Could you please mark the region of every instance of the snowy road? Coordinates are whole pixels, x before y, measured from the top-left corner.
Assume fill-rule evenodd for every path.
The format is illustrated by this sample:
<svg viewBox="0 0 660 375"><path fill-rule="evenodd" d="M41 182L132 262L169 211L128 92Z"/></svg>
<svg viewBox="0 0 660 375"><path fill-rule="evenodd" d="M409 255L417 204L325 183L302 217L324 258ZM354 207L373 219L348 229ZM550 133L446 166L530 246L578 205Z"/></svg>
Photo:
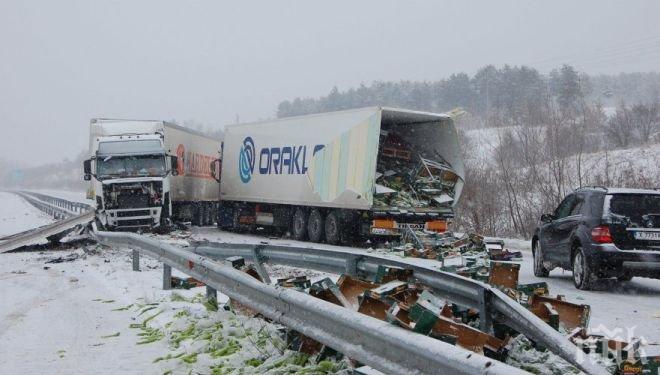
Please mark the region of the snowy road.
<svg viewBox="0 0 660 375"><path fill-rule="evenodd" d="M12 193L0 191L0 237L17 233L54 222L52 218L31 205L17 195Z"/></svg>
<svg viewBox="0 0 660 375"><path fill-rule="evenodd" d="M58 264L45 264L48 259L67 256L72 253L83 255L82 249L73 252L23 253L2 254L0 265L0 288L1 292L0 317L0 369L6 374L37 373L59 374L80 373L114 374L119 373L156 373L151 361L167 352L164 344L160 342L138 346L136 332L128 328L136 314L126 311L111 311L135 302L140 297L147 303L170 294L161 290L162 284L160 266L156 261L143 260L143 272L132 272L130 258L122 251L110 251ZM120 332L118 337L103 338Z"/></svg>
<svg viewBox="0 0 660 375"><path fill-rule="evenodd" d="M520 282L526 283L546 281L552 295L559 294L566 296L568 301L581 304L587 304L591 306L590 329L596 329L600 327L604 329L601 334L615 335L624 340L629 340L629 336L644 337L649 341L660 344L660 280L636 277L629 282L619 282L615 279L600 280L592 291L581 291L576 289L573 284L571 272L556 269L551 272L549 278L538 278L533 275L532 251L523 251L524 259L520 274ZM660 346L655 345L652 353L660 353Z"/></svg>
<svg viewBox="0 0 660 375"><path fill-rule="evenodd" d="M167 297L170 292L161 291L161 267L158 262L142 258L142 272L132 272L130 259L126 251L112 250L86 255L81 248L73 251L38 253L13 253L0 255L0 340L0 368L7 373L70 373L73 368L78 373L159 373L163 369L153 364L153 360L167 352L163 342L156 342L149 345L136 345L138 338L135 331L128 328L130 322L138 320L133 311L112 311L140 300L146 303ZM655 343L660 342L660 280L637 278L623 284L608 279L599 283L596 290L587 292L577 291L573 286L570 273L554 270L548 279L535 278L532 273L532 258L526 242L511 241L509 248L521 248L525 256L520 275L520 282L547 281L552 295L563 294L568 301L591 305L590 329L601 328L600 333L628 340L628 333ZM0 204L4 207L0 212L0 233L9 234L47 223L51 220L15 195L0 192ZM251 235L222 232L213 227L192 229L192 239L227 242L287 244L297 246L314 246L338 248L330 245L320 245L286 239L273 239L263 235ZM81 257L71 262L45 264L47 260L75 253ZM188 233L181 236L157 236L174 244L186 245ZM411 261L439 266L439 262L411 258ZM657 353L658 345L648 352ZM338 247L350 252L351 247ZM274 272L291 270L270 269ZM311 273L311 277L324 276ZM116 337L103 337L118 333Z"/></svg>

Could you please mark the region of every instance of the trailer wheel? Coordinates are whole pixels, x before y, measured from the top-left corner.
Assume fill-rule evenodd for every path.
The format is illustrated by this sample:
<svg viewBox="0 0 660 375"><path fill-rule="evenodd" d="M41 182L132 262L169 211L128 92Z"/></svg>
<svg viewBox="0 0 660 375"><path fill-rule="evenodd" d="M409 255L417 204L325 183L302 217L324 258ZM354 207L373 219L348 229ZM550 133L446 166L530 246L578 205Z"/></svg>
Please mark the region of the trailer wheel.
<svg viewBox="0 0 660 375"><path fill-rule="evenodd" d="M337 244L341 242L340 229L340 222L336 211L331 211L327 216L325 220L325 235L326 241L330 244Z"/></svg>
<svg viewBox="0 0 660 375"><path fill-rule="evenodd" d="M301 208L297 208L294 214L292 224L292 231L294 239L304 241L307 237L307 215L305 211Z"/></svg>
<svg viewBox="0 0 660 375"><path fill-rule="evenodd" d="M313 242L321 242L323 235L325 226L323 216L318 209L312 209L308 219L307 229L309 240Z"/></svg>
<svg viewBox="0 0 660 375"><path fill-rule="evenodd" d="M207 226L212 225L213 221L212 220L212 208L211 204L207 203L204 203L204 207L203 214L204 212L203 222L205 226Z"/></svg>

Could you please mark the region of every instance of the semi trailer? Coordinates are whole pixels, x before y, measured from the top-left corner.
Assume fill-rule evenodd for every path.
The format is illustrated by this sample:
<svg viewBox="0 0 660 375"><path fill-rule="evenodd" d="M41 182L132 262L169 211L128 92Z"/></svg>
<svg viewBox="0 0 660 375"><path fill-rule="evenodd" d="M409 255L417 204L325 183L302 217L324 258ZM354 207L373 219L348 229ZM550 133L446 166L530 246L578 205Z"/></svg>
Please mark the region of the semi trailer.
<svg viewBox="0 0 660 375"><path fill-rule="evenodd" d="M356 236L398 236L405 229L443 232L453 217L453 209L459 199L464 182L464 169L455 128L451 117L446 115L383 107L372 107L359 109L287 118L246 124L229 125L225 129L222 151L222 172L220 178L220 203L218 227L232 230L247 230L267 226L290 232L295 239L338 243Z"/></svg>
<svg viewBox="0 0 660 375"><path fill-rule="evenodd" d="M169 122L144 120L92 119L90 123L89 158L84 161L84 179L91 181L90 192L96 203L96 223L107 230L135 230L154 229L167 230L173 220L190 221L197 225L208 225L213 223L217 213L218 191L217 178L211 171L211 163L219 163L219 148L220 140Z"/></svg>

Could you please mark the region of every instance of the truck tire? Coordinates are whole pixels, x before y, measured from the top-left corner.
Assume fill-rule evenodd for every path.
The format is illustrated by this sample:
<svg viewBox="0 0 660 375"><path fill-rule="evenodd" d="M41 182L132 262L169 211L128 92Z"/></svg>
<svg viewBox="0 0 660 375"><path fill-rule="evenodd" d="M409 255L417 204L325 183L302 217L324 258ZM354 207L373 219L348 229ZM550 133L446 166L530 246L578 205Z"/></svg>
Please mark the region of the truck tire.
<svg viewBox="0 0 660 375"><path fill-rule="evenodd" d="M321 213L318 209L312 209L307 221L308 222L307 229L309 241L314 242L321 242L325 228L323 215Z"/></svg>
<svg viewBox="0 0 660 375"><path fill-rule="evenodd" d="M303 241L307 239L307 215L305 211L301 208L297 208L294 214L292 222L292 232L294 239L298 240Z"/></svg>
<svg viewBox="0 0 660 375"><path fill-rule="evenodd" d="M208 203L203 203L203 208L204 206L203 213L203 224L204 226L208 226L212 224L212 212L211 205Z"/></svg>
<svg viewBox="0 0 660 375"><path fill-rule="evenodd" d="M338 215L336 211L331 211L327 216L325 220L325 234L326 242L330 244L339 244L341 241L341 228L339 219Z"/></svg>
<svg viewBox="0 0 660 375"><path fill-rule="evenodd" d="M200 216L201 206L198 204L194 203L190 205L191 219L191 224L194 226L200 226Z"/></svg>

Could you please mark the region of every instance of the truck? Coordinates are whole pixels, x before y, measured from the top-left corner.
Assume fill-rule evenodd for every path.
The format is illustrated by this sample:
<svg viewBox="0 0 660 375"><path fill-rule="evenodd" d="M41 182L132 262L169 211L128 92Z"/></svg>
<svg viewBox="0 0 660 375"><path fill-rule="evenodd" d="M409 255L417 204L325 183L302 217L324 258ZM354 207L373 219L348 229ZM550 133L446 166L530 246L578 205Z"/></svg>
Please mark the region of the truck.
<svg viewBox="0 0 660 375"><path fill-rule="evenodd" d="M90 120L89 158L83 162L84 180L91 181L90 192L96 203L96 224L107 230L152 230L167 231L174 221L189 221L197 225L212 225L216 216L219 196L217 178L211 171L212 163L219 163L219 150L220 140L190 129L166 121L110 119L97 118Z"/></svg>
<svg viewBox="0 0 660 375"><path fill-rule="evenodd" d="M361 238L400 236L404 230L444 232L454 215L453 210L459 199L464 183L464 169L453 119L447 115L384 107L370 107L357 109L226 126L222 148L222 170L220 176L220 203L218 227L230 230L252 230L258 227L270 227L278 231L290 233L294 239L335 244Z"/></svg>

